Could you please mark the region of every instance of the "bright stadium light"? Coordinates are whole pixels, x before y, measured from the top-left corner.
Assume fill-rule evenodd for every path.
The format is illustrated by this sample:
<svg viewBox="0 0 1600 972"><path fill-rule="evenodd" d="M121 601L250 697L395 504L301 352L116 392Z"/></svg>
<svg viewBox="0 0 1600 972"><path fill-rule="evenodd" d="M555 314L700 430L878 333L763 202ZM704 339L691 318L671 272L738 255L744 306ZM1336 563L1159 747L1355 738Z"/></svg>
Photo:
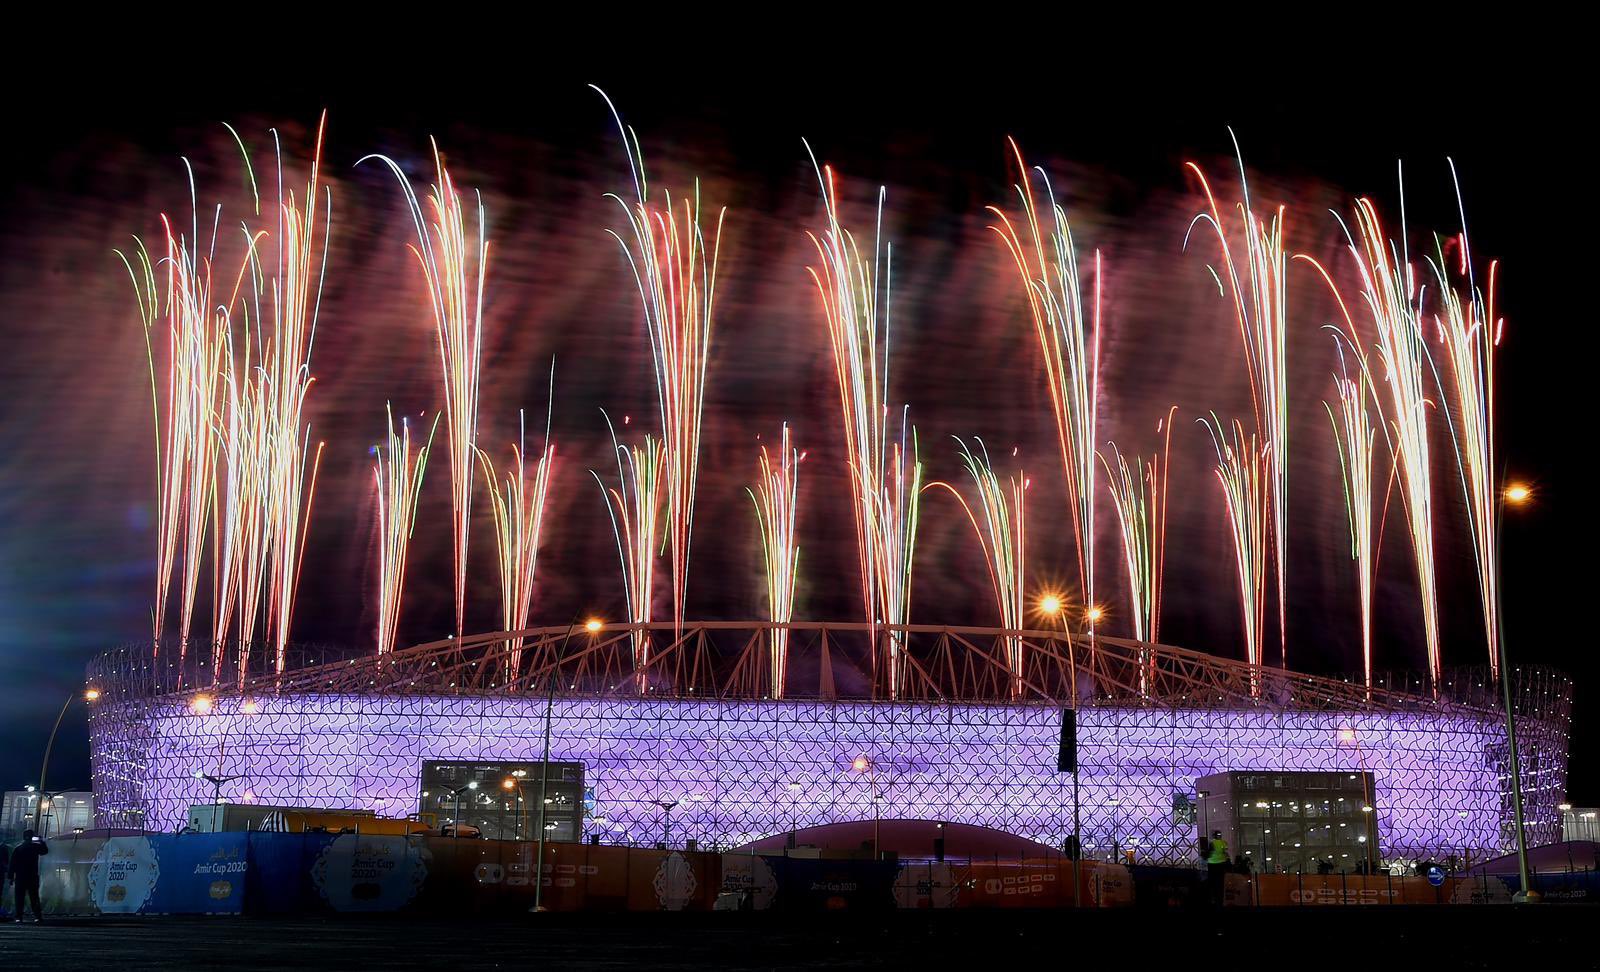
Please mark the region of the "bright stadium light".
<svg viewBox="0 0 1600 972"><path fill-rule="evenodd" d="M585 622L584 628L591 634L599 632L603 626L602 621L597 618L591 618Z"/></svg>

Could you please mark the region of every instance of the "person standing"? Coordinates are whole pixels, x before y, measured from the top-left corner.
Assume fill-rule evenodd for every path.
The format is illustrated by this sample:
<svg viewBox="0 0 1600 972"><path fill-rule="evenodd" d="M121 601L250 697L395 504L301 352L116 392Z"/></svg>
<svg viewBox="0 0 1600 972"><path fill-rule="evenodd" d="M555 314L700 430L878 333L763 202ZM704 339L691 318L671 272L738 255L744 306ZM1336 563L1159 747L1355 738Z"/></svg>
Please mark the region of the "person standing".
<svg viewBox="0 0 1600 972"><path fill-rule="evenodd" d="M42 923L42 909L40 897L40 876L39 859L48 854L48 847L42 838L37 837L32 829L26 829L23 835L23 842L13 850L10 857L9 878L14 883L14 898L15 922L22 923L26 899L31 898L35 924Z"/></svg>
<svg viewBox="0 0 1600 972"><path fill-rule="evenodd" d="M1225 900L1225 879L1231 864L1231 858L1227 842L1223 840L1221 831L1212 831L1207 860L1208 882L1213 905L1222 906Z"/></svg>

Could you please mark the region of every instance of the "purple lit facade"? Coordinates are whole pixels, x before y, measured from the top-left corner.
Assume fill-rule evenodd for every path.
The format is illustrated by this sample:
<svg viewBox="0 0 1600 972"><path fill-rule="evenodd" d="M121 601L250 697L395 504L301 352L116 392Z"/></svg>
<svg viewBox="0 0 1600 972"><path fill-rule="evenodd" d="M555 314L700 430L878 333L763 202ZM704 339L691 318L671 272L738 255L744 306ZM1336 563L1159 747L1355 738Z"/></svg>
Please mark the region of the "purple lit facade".
<svg viewBox="0 0 1600 972"><path fill-rule="evenodd" d="M948 821L990 827L1059 848L1073 827L1071 776L1056 772L1061 710L1054 705L845 701L724 701L573 697L553 700L551 759L583 762L596 804L585 830L608 843L652 843L663 832L659 801L672 800L671 836L724 848L802 827L878 817ZM1109 703L1080 710L1081 830L1086 853L1099 857L1130 849L1144 862L1190 865L1196 825L1182 811L1199 777L1221 771L1370 771L1375 775L1380 853L1386 858L1498 855L1510 842L1504 725L1490 712L1443 707L1413 711L1313 711L1267 705L1208 709ZM536 697L322 694L262 696L248 714L237 696L219 696L210 712L197 715L180 696L121 702L98 711L92 721L93 771L99 825L169 831L183 825L189 804L209 802L213 789L195 774L240 775L222 795L276 805L362 808L390 817L417 812L424 760L539 760L543 752L546 701ZM1567 761L1566 725L1528 718L1519 726L1531 843L1557 840ZM851 763L864 754L873 769L857 773ZM473 812L493 815L492 795Z"/></svg>

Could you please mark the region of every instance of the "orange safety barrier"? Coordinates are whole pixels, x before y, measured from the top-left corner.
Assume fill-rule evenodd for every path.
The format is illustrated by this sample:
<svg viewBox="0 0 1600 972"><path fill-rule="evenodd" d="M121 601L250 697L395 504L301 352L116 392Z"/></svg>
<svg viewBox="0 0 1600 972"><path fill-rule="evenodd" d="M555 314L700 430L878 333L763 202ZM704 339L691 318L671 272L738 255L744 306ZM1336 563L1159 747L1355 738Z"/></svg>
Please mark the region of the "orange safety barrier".
<svg viewBox="0 0 1600 972"><path fill-rule="evenodd" d="M1047 860L950 862L907 862L896 875L895 900L900 908L1040 908L1073 907L1073 866L1070 860L1051 859ZM1081 907L1121 907L1133 904L1133 883L1129 870L1121 865L1084 861L1081 866L1079 902Z"/></svg>
<svg viewBox="0 0 1600 972"><path fill-rule="evenodd" d="M714 854L552 842L546 849L541 907L554 911L607 910L711 910L721 886L721 856ZM449 874L448 886L473 888L472 895L485 907L533 907L535 897L534 873L539 863L537 842L463 841L458 844L444 837L430 840L435 874Z"/></svg>
<svg viewBox="0 0 1600 972"><path fill-rule="evenodd" d="M1448 877L1436 888L1426 878L1417 876L1357 875L1231 874L1227 876L1225 903L1232 906L1317 906L1466 903L1506 898L1504 885L1496 879L1490 883L1468 878Z"/></svg>

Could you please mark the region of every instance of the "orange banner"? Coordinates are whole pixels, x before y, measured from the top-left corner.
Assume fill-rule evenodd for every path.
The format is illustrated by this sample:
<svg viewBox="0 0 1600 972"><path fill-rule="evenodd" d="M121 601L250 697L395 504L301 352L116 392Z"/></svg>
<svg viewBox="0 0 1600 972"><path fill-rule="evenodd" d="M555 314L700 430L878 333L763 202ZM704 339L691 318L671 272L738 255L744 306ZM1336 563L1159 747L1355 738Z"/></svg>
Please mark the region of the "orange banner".
<svg viewBox="0 0 1600 972"><path fill-rule="evenodd" d="M1441 886L1435 888L1425 877L1396 877L1377 875L1308 875L1272 874L1247 876L1229 874L1227 878L1226 904L1240 906L1307 906L1409 904L1442 904L1472 900L1473 882L1459 878L1446 878Z"/></svg>
<svg viewBox="0 0 1600 972"><path fill-rule="evenodd" d="M1069 859L1013 862L907 862L896 876L895 899L900 908L1044 908L1073 906L1073 864ZM1120 865L1082 861L1078 900L1081 907L1121 907L1133 904L1133 884L1129 870Z"/></svg>

